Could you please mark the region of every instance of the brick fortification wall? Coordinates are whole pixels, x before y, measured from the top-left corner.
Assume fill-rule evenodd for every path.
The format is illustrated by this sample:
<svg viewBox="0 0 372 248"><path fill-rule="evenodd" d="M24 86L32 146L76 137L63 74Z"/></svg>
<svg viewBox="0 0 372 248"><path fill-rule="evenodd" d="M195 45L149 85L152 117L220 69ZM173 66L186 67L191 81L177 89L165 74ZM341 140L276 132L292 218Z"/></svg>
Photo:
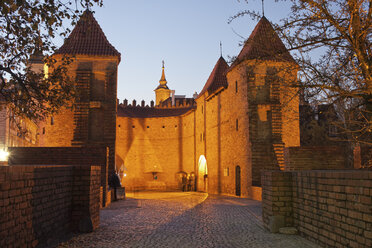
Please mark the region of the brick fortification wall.
<svg viewBox="0 0 372 248"><path fill-rule="evenodd" d="M103 193L102 206L106 206L106 196L108 185L108 160L109 162L108 148L102 147L28 147L9 147L8 149L10 153L9 162L10 165L51 165L49 164L58 165L85 165L89 166L93 164L101 166L101 180L100 184L103 188Z"/></svg>
<svg viewBox="0 0 372 248"><path fill-rule="evenodd" d="M53 120L50 118L40 124L41 129L40 144L45 147L109 147L109 158L108 172L113 173L115 169L115 154L117 103L117 67L120 59L116 56L98 56L76 55L73 63L69 65L68 74L75 82L77 96L74 103L71 103L74 107L69 106L53 116ZM58 54L54 56L57 61L62 61L62 57Z"/></svg>
<svg viewBox="0 0 372 248"><path fill-rule="evenodd" d="M0 167L0 247L39 247L50 246L60 238L72 231L80 231L84 232L91 231L98 227L99 223L99 200L100 166L11 166L7 167Z"/></svg>
<svg viewBox="0 0 372 248"><path fill-rule="evenodd" d="M263 188L263 219L268 228L272 228L273 222L282 220L282 226L295 226L302 235L315 242L328 247L372 247L372 170L345 170L343 171L312 171L278 172L268 171L264 173L262 178Z"/></svg>
<svg viewBox="0 0 372 248"><path fill-rule="evenodd" d="M142 189L150 189L156 185L161 186L165 189L181 189L180 182L181 178L176 173L183 171L189 173L195 172L194 138L193 134L194 128L193 123L194 121L192 111L183 117L177 116L173 117L153 118L138 118L118 117L116 152L121 156L128 171L124 172L128 175L123 179L123 184L127 190ZM157 180L153 180L152 171L159 171Z"/></svg>
<svg viewBox="0 0 372 248"><path fill-rule="evenodd" d="M341 147L319 146L304 146L300 147L286 147L284 150L285 165L284 170L288 171L299 170L316 170L320 169L325 170L342 169L347 168L347 154L345 148Z"/></svg>

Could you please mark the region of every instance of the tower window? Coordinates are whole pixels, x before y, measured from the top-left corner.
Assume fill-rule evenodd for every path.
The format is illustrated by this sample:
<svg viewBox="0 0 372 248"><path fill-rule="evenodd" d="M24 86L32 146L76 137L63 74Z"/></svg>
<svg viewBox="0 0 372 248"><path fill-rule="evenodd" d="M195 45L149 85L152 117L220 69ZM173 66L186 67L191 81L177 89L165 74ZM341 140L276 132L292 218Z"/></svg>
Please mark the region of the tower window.
<svg viewBox="0 0 372 248"><path fill-rule="evenodd" d="M134 124L132 127L133 128L135 128Z"/></svg>
<svg viewBox="0 0 372 248"><path fill-rule="evenodd" d="M229 168L228 167L224 169L224 176L229 176Z"/></svg>
<svg viewBox="0 0 372 248"><path fill-rule="evenodd" d="M162 127L163 128L165 128L164 124Z"/></svg>
<svg viewBox="0 0 372 248"><path fill-rule="evenodd" d="M238 90L238 82L236 80L235 85L235 91L237 94Z"/></svg>
<svg viewBox="0 0 372 248"><path fill-rule="evenodd" d="M45 132L45 127L43 127L42 132L42 134L45 134L46 130Z"/></svg>
<svg viewBox="0 0 372 248"><path fill-rule="evenodd" d="M238 120L239 119L236 119L236 130L237 132L239 127Z"/></svg>
<svg viewBox="0 0 372 248"><path fill-rule="evenodd" d="M54 125L54 117L51 117L51 125Z"/></svg>
<svg viewBox="0 0 372 248"><path fill-rule="evenodd" d="M146 127L149 128L149 126Z"/></svg>

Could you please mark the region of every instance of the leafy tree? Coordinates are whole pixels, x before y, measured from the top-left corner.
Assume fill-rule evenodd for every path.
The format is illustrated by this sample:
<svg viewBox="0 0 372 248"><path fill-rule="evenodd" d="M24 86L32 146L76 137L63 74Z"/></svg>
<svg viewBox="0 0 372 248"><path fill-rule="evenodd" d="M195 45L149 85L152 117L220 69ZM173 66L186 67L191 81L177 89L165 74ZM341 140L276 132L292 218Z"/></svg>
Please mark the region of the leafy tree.
<svg viewBox="0 0 372 248"><path fill-rule="evenodd" d="M65 20L71 20L73 25L81 13L80 6L83 9L96 5L102 6L102 0L2 0L0 3L0 97L7 105L16 116L27 117L35 120L40 119L47 115L55 112L68 101L73 97L73 85L67 73L67 67L71 62L73 58L65 56L62 61L57 63L51 56L56 49L52 39L58 36L65 37L71 31L63 26ZM29 63L30 58L34 58L40 57L49 69L46 78L42 70L34 71L31 67Z"/></svg>
<svg viewBox="0 0 372 248"><path fill-rule="evenodd" d="M274 26L279 35L293 53L296 61L301 68L299 84L306 89L308 95L318 102L324 102L336 104L342 124L343 132L348 135L348 139L372 145L372 60L371 56L372 4L371 0L289 0L291 4L291 12L287 18L281 20L280 24ZM239 13L230 20L246 15L256 18L260 18L260 14L253 11L247 10Z"/></svg>

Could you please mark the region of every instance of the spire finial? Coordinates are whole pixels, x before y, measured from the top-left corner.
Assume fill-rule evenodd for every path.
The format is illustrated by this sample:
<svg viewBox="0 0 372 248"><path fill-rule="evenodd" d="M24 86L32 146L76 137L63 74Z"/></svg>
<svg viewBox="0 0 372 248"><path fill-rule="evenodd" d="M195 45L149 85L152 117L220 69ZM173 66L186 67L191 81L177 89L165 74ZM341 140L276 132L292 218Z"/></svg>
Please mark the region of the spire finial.
<svg viewBox="0 0 372 248"><path fill-rule="evenodd" d="M86 11L90 12L90 4L88 2L87 0L85 4L86 4L85 8L86 6Z"/></svg>
<svg viewBox="0 0 372 248"><path fill-rule="evenodd" d="M262 0L262 10L263 18L265 16L264 13L264 0Z"/></svg>
<svg viewBox="0 0 372 248"><path fill-rule="evenodd" d="M222 42L220 40L220 54L222 58Z"/></svg>
<svg viewBox="0 0 372 248"><path fill-rule="evenodd" d="M161 82L165 82L166 85L166 81L164 69L165 68L164 65L164 60L162 60L162 75L160 81Z"/></svg>

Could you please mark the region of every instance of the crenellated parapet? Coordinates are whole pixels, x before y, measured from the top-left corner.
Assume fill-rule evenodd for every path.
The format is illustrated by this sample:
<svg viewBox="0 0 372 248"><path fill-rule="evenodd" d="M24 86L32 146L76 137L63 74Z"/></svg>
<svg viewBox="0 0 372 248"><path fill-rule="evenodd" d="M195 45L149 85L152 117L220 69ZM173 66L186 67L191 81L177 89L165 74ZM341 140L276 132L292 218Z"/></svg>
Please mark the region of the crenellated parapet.
<svg viewBox="0 0 372 248"><path fill-rule="evenodd" d="M160 109L167 108L185 108L196 107L196 103L194 99L195 98L177 98L172 101L172 99L170 98L166 100L161 102L160 103L160 104L156 106L154 101L152 99L149 104L148 102L147 105L145 100L141 100L140 102L136 102L138 101L134 99L130 102L126 99L125 98L121 104L119 100L117 104L121 107L127 107L148 108L162 108Z"/></svg>
<svg viewBox="0 0 372 248"><path fill-rule="evenodd" d="M120 117L143 118L163 117L180 116L185 114L196 109L196 103L189 100L181 102L177 105L166 104L163 106L155 106L154 101L152 101L148 104L143 100L138 103L133 99L131 103L126 99L124 99L123 102L118 104L117 116Z"/></svg>

